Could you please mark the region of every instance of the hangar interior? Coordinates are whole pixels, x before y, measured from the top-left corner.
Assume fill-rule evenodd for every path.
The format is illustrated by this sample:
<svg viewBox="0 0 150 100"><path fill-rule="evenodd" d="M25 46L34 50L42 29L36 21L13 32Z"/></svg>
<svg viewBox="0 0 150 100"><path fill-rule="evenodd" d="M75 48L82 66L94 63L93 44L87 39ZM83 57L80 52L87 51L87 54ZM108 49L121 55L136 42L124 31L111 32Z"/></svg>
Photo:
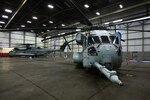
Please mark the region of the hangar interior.
<svg viewBox="0 0 150 100"><path fill-rule="evenodd" d="M24 99L33 100L97 100L108 100L113 99L118 100L122 99L123 100L149 100L149 95L150 83L149 79L150 73L150 12L150 0L37 0L0 0L0 74L0 100L26 100ZM120 87L107 80L107 78L100 74L98 70L93 69L88 71L74 65L72 57L74 52L82 52L84 48L80 45L77 45L76 41L70 42L71 51L68 46L62 51L51 52L41 57L33 58L29 56L27 57L9 57L9 52L15 48L20 46L20 44L33 44L34 47L39 48L47 48L55 50L59 49L66 41L70 41L76 38L76 34L77 30L63 29L61 28L73 28L71 27L80 28L86 28L88 25L87 19L95 26L102 26L113 30L108 30L109 33L114 34L120 32L124 41L125 42L121 42L122 46L123 59L122 66L117 72L124 84L124 86ZM62 37L65 36L66 40ZM65 35L69 33L72 34Z"/></svg>
<svg viewBox="0 0 150 100"><path fill-rule="evenodd" d="M140 32L128 31L131 29L135 29L148 30L150 26L149 25L149 7L148 2L149 1L145 0L145 2L138 0L140 1L132 1L128 2L119 0L115 4L115 0L107 0L109 1L87 1L87 4L91 2L91 6L89 9L85 8L82 8L82 9L87 17L91 20L93 24L98 25L105 25L106 27L119 28L127 29L123 31L121 29L120 31L123 36L124 41L125 40L122 44L124 55L124 59L137 60L149 60L150 40L149 38L150 36L148 32ZM6 15L12 17L10 18L6 19L2 17L1 20L3 23L3 19L6 24L1 23L1 27L3 28L7 26L9 28L17 28L24 27L24 26L28 28L35 26L36 27L60 27L63 23L65 26L63 27L75 26L77 27L84 26L76 21L80 18L80 16L74 17L77 16L69 13L73 10L69 7L67 0L61 8L59 5L62 2L59 2L58 5L56 0L56 4L56 8L52 10L44 7L44 9L42 6L46 5L46 1L42 2L43 1L38 1L35 6L35 1L33 0L26 2L26 4L22 5L21 1L17 1L13 2L9 1L3 2L2 1L1 6L7 7L7 6L15 10L16 10L18 6L23 8L19 10L14 18L13 17L14 14L6 14ZM69 32L67 31L52 31L48 30L34 31L32 30L28 32L21 31L17 32L13 31L9 32L1 32L0 37L0 44L1 48L13 48L17 46L19 44L28 43L35 44L35 46L40 47L56 48L60 48L60 45L62 45L64 41L63 37L61 37L54 39L47 40L46 42L42 42L40 41L44 38L43 35L50 36L58 34L62 34L65 32ZM72 55L72 52L78 52L82 51L82 47L80 45L76 45L76 44L75 40L73 43L70 43L72 50L67 49L66 52L68 52L68 55ZM112 22L117 20L120 20L124 23L120 24L116 25L111 25ZM74 39L76 35L72 34L74 35L67 35L66 37L68 41ZM34 21L34 20L30 18L35 15L38 15L38 20ZM83 5L86 1L78 1L79 5L79 6ZM100 3L102 2L106 5L104 7L98 7L98 4L102 4ZM1 15L5 15L4 9L5 8L1 8ZM118 4L122 4L125 8L119 8ZM95 12L100 12L101 15L96 15ZM55 10L61 12L56 13L55 12L54 14ZM31 8L30 12L31 13L27 12ZM111 31L112 34L116 31ZM42 10L44 13L40 14ZM108 7L107 4L111 3ZM49 10L49 13L45 13L46 12ZM63 17L60 17L61 13ZM43 11L43 10L47 9L46 10L45 12ZM73 17L75 19L70 19ZM20 15L24 14L24 16ZM7 49L6 52L8 52ZM59 53L58 56L60 56ZM68 7L67 9L66 6ZM2 52L5 50L1 51Z"/></svg>

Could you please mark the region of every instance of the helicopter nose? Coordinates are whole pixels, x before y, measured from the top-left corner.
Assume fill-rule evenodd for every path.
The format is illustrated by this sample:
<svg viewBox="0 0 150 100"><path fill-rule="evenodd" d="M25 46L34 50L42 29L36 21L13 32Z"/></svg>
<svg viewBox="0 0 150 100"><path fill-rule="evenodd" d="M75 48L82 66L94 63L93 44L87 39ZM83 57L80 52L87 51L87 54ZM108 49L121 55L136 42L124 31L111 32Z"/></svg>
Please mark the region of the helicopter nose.
<svg viewBox="0 0 150 100"><path fill-rule="evenodd" d="M101 57L101 62L100 60L101 64L106 65L109 67L111 67L112 63L113 63L114 55L116 52L114 46L109 44L106 44L102 45L99 49L100 53L99 54Z"/></svg>

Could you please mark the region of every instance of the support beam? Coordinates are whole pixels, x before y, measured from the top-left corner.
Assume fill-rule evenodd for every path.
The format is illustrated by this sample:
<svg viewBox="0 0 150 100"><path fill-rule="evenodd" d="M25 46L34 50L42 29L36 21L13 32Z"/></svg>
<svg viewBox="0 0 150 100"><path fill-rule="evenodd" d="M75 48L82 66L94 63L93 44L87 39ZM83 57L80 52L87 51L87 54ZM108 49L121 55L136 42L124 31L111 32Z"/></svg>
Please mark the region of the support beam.
<svg viewBox="0 0 150 100"><path fill-rule="evenodd" d="M9 48L11 48L11 32L9 30Z"/></svg>
<svg viewBox="0 0 150 100"><path fill-rule="evenodd" d="M128 38L129 30L128 32L129 26L127 22L127 39L126 37L127 45L127 60L129 60L130 59L129 54L130 56L129 51L128 45L129 47L128 42Z"/></svg>
<svg viewBox="0 0 150 100"><path fill-rule="evenodd" d="M119 13L132 9L143 6L149 4L150 4L150 0L148 0L146 1L142 3L141 3L128 7L114 11L106 14L100 15L102 16L98 16L88 19L91 21L101 18L115 14ZM70 27L81 24L78 22L73 24L66 26L68 27Z"/></svg>
<svg viewBox="0 0 150 100"><path fill-rule="evenodd" d="M25 31L23 31L23 44L25 44Z"/></svg>
<svg viewBox="0 0 150 100"><path fill-rule="evenodd" d="M5 30L8 26L18 13L25 4L27 1L28 0L24 0L21 4L16 11L12 16L5 26L4 27Z"/></svg>
<svg viewBox="0 0 150 100"><path fill-rule="evenodd" d="M37 34L35 32L35 47L37 47Z"/></svg>
<svg viewBox="0 0 150 100"><path fill-rule="evenodd" d="M144 62L144 32L142 32L142 59ZM144 22L143 20L141 26L142 24L142 30L144 30Z"/></svg>

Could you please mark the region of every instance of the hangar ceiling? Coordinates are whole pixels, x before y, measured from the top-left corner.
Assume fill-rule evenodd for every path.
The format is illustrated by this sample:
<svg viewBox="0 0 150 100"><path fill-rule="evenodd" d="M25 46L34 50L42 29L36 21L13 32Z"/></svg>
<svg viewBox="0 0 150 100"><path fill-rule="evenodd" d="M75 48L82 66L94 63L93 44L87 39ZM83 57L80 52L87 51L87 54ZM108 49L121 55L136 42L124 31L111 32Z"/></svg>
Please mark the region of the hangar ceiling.
<svg viewBox="0 0 150 100"><path fill-rule="evenodd" d="M28 28L44 27L63 27L80 21L81 22L83 18L80 15L78 11L74 8L70 2L70 0L0 0L0 16L1 14L0 21L1 21L0 26L2 28L17 28L24 27ZM74 2L79 8L89 19L94 17L101 16L105 14L110 13L119 9L122 9L118 7L121 3L123 6L123 8L129 7L134 5L139 4L143 2L150 1L148 0L74 0ZM13 11L9 13L8 14L5 10L8 9ZM89 9L88 6L86 9L85 4L89 5ZM9 18L7 18L1 17L4 15ZM95 13L98 12L100 13L100 15ZM148 8L149 4L146 4L147 6ZM43 31L37 31L41 33ZM49 8L48 6L49 4Z"/></svg>

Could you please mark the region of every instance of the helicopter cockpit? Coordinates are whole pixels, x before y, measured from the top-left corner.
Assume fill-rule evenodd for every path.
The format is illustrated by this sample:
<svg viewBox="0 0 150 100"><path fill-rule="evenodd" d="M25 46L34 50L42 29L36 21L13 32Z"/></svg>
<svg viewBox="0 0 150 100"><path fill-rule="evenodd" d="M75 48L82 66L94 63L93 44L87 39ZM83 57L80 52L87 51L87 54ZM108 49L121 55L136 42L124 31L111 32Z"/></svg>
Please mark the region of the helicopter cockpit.
<svg viewBox="0 0 150 100"><path fill-rule="evenodd" d="M111 43L114 44L120 44L119 39L118 37L111 35L113 36L92 36L88 37L88 45L97 44Z"/></svg>

